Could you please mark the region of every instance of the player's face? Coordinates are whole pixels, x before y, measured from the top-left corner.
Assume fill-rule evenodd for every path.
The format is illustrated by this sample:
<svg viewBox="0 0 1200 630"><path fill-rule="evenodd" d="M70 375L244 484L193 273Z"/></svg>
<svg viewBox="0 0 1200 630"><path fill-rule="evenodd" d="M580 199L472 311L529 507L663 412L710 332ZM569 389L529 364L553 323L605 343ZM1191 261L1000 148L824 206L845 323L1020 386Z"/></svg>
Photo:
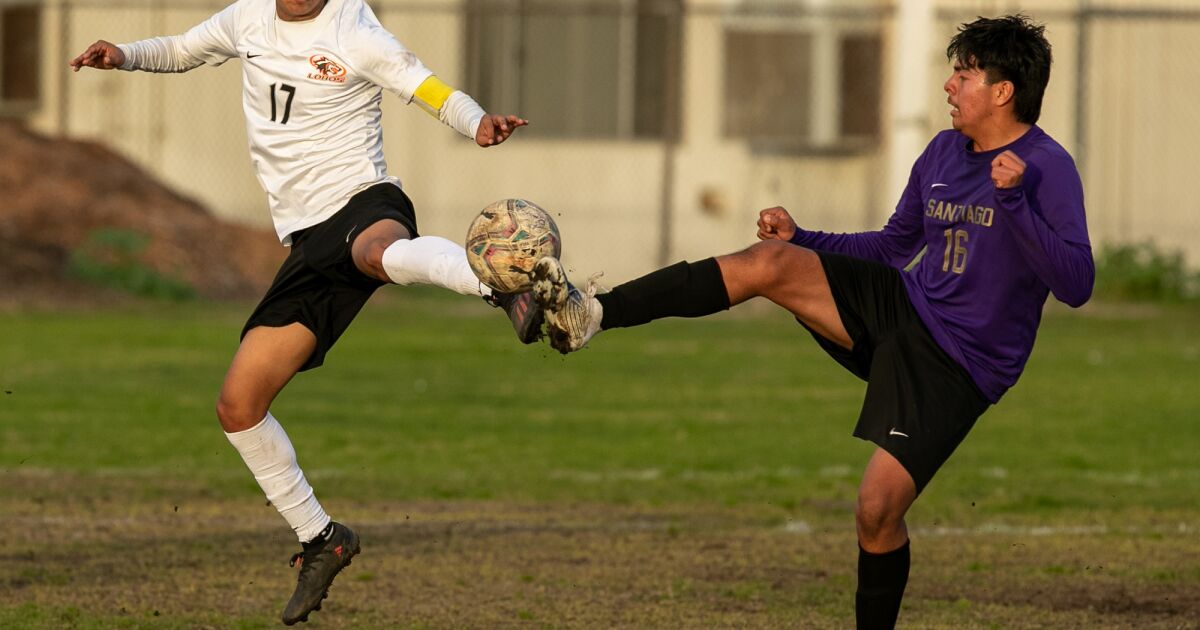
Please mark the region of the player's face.
<svg viewBox="0 0 1200 630"><path fill-rule="evenodd" d="M315 17L320 13L327 0L276 0L277 16L284 21L302 21L311 19Z"/></svg>
<svg viewBox="0 0 1200 630"><path fill-rule="evenodd" d="M993 86L989 84L986 72L974 67L968 67L956 61L954 70L943 86L948 95L947 101L952 107L950 112L953 127L969 137L974 137L972 132L978 129L994 114L993 105Z"/></svg>

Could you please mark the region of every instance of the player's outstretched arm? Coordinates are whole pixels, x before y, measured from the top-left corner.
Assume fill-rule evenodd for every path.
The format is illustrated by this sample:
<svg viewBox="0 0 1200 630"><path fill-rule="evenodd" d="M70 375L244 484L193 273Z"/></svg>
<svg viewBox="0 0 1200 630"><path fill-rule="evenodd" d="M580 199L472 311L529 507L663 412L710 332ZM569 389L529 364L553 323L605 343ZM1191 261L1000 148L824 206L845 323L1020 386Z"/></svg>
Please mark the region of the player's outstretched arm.
<svg viewBox="0 0 1200 630"><path fill-rule="evenodd" d="M758 230L757 235L760 240L777 240L790 241L796 232L797 226L794 220L784 208L777 206L760 211L757 224Z"/></svg>
<svg viewBox="0 0 1200 630"><path fill-rule="evenodd" d="M517 128L528 125L528 121L514 115L497 115L485 114L481 119L476 133L475 140L478 145L485 148L499 144L505 141Z"/></svg>
<svg viewBox="0 0 1200 630"><path fill-rule="evenodd" d="M240 55L235 47L236 15L240 3L235 3L182 34L156 37L116 45L104 40L96 41L77 57L68 63L76 72L85 66L105 70L122 69L161 73L174 73L185 72L205 64L216 66Z"/></svg>
<svg viewBox="0 0 1200 630"><path fill-rule="evenodd" d="M76 73L83 67L90 67L103 70L110 70L122 66L125 62L125 56L119 47L105 40L99 40L92 44L81 54L68 63Z"/></svg>

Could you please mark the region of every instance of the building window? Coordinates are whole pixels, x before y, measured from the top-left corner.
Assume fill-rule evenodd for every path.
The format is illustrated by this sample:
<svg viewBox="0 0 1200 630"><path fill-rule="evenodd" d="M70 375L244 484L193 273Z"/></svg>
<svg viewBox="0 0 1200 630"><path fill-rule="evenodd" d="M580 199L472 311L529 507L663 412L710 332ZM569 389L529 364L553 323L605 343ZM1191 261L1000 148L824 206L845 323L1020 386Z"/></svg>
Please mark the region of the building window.
<svg viewBox="0 0 1200 630"><path fill-rule="evenodd" d="M802 32L782 33L743 31L730 31L725 34L726 63L725 76L725 130L727 135L762 141L786 133L794 142L811 136L812 121L810 92L813 84L812 56L806 52L811 48L811 35Z"/></svg>
<svg viewBox="0 0 1200 630"><path fill-rule="evenodd" d="M880 111L883 55L881 38L878 33L847 33L840 38L839 108L839 134L845 141L874 143L880 135Z"/></svg>
<svg viewBox="0 0 1200 630"><path fill-rule="evenodd" d="M673 135L677 126L681 0L468 0L466 7L466 64L467 90L489 111L516 113L535 122L524 133L556 138L657 139Z"/></svg>
<svg viewBox="0 0 1200 630"><path fill-rule="evenodd" d="M38 103L40 92L40 9L36 6L0 6L0 114L19 114L33 109Z"/></svg>
<svg viewBox="0 0 1200 630"><path fill-rule="evenodd" d="M800 152L819 151L852 152L871 149L879 142L882 74L882 41L877 20L868 13L861 17L800 16L789 19L732 19L724 35L725 65L724 133L729 137L743 138L757 149L773 152Z"/></svg>

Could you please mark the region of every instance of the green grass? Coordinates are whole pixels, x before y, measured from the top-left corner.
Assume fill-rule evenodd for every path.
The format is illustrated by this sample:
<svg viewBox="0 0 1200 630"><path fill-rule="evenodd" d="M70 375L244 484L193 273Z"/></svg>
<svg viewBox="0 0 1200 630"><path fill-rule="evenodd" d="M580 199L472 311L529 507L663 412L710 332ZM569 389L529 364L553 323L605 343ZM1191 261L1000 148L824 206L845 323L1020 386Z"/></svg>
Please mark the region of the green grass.
<svg viewBox="0 0 1200 630"><path fill-rule="evenodd" d="M354 501L369 506L431 502L558 506L589 505L717 511L774 527L793 522L848 537L857 482L872 446L850 437L865 386L830 360L784 312L753 305L707 320L659 322L643 328L604 333L586 351L564 358L543 345L520 347L500 314L472 300L430 292L392 290L367 308L318 370L297 376L271 409L289 432L312 483L326 501ZM1144 308L1049 309L1022 381L986 414L909 514L915 534L1019 536L1043 526L1168 546L1180 530L1193 539L1199 525L1200 445L1200 309L1184 305ZM139 303L105 311L0 313L0 502L63 500L82 493L137 505L175 504L193 498L261 504L261 494L214 420L213 404L248 305ZM1086 559L1057 557L1013 566L1001 556L965 554L944 571L985 584L995 570L1032 582L1073 580L1085 572ZM57 627L69 616L72 627L175 627L144 616L91 616L69 606L43 602L0 606L0 627ZM768 577L747 574L702 591L734 608L789 610ZM1004 618L993 601L978 604L921 598L915 589L909 614L934 626ZM1200 588L1195 563L1173 567L1169 559L1146 566L1114 566L1111 573L1140 584ZM846 614L849 574L837 574L798 600L813 614ZM645 598L674 603L700 587L676 575ZM513 623L560 625L534 602L514 600ZM663 530L663 541L689 540L707 526L684 518ZM513 574L513 589L534 588L541 582L537 567ZM3 482L40 476L73 481L40 486ZM47 573L12 577L52 586L64 576ZM376 570L354 580L365 588L379 587L386 577ZM254 628L270 618L251 611L237 622ZM207 617L199 612L170 624L205 625ZM412 626L471 623L428 618ZM840 556L829 565L852 569Z"/></svg>
<svg viewBox="0 0 1200 630"><path fill-rule="evenodd" d="M273 406L313 476L332 489L372 498L485 498L544 501L567 500L792 504L810 498L850 498L870 446L850 437L864 386L823 355L801 329L773 310L692 321L668 321L637 329L604 333L588 350L564 358L542 345L523 347L513 341L498 313L451 296L413 292L366 310L320 369L299 375ZM1046 317L1033 358L1020 383L983 418L919 503L931 514L1013 514L1046 517L1060 513L1185 508L1200 477L1199 452L1200 311L1178 308L1129 317L1100 317L1054 311ZM89 474L178 475L209 481L225 491L253 494L214 419L213 403L246 309L238 306L189 304L132 308L120 311L0 315L5 342L0 348L0 470L49 469Z"/></svg>

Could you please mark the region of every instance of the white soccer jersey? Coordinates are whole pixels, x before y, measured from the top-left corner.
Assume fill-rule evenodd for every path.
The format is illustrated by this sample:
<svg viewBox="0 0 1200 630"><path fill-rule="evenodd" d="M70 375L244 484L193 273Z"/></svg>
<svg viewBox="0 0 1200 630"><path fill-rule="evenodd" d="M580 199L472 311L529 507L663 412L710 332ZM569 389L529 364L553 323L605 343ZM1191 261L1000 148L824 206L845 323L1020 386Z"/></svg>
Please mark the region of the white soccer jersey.
<svg viewBox="0 0 1200 630"><path fill-rule="evenodd" d="M410 104L419 85L433 74L421 61L384 29L364 0L329 0L319 15L309 22L291 23L277 19L275 0L240 0L183 34L120 45L127 58L124 68L177 73L206 64L217 66L237 56L243 64L243 104L251 157L259 182L267 192L274 225L280 240L289 245L291 232L320 223L338 211L352 195L379 182L400 182L386 173L381 130L381 88L386 88ZM473 138L478 116L469 125L449 123Z"/></svg>

